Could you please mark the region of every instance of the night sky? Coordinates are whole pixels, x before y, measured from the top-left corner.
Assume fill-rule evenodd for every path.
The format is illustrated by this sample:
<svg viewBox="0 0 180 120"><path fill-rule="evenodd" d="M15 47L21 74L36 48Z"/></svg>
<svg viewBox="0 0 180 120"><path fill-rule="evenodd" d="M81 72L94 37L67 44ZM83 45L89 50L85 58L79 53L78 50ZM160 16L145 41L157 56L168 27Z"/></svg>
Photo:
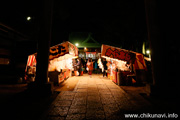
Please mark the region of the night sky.
<svg viewBox="0 0 180 120"><path fill-rule="evenodd" d="M127 49L131 49L135 50L135 47L139 47L141 50L142 41L147 40L146 20L145 15L144 0L108 0L110 1L100 0L54 0L53 14L52 33L52 39L51 43L52 45L60 43L65 40L68 40L69 34L73 32L91 32L94 39L98 42L124 48ZM22 1L14 1L6 0L2 7L0 8L1 14L1 22L8 26L13 28L27 36L29 40L33 41L37 41L38 37L39 15L40 4L42 3L36 0ZM30 16L33 18L28 22L25 17Z"/></svg>

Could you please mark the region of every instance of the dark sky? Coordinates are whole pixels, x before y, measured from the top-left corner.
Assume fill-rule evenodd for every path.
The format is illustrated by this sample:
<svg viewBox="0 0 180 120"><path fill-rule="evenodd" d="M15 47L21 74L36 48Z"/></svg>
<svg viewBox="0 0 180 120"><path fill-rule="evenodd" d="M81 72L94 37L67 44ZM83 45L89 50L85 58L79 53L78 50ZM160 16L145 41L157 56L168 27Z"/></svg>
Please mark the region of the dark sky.
<svg viewBox="0 0 180 120"><path fill-rule="evenodd" d="M68 40L69 33L74 32L89 32L93 33L93 38L99 42L102 43L119 46L130 47L135 43L142 43L143 40L146 39L146 20L145 15L144 0L111 0L107 1L103 0L54 0L53 17L52 35L53 35L52 43L59 43L64 40ZM39 10L41 3L39 0L33 0L17 1L19 0L14 1L6 0L2 7L0 8L1 14L0 22L5 24L28 36L32 40L37 40L38 30L38 22ZM27 21L25 17L30 16L32 17L31 21Z"/></svg>

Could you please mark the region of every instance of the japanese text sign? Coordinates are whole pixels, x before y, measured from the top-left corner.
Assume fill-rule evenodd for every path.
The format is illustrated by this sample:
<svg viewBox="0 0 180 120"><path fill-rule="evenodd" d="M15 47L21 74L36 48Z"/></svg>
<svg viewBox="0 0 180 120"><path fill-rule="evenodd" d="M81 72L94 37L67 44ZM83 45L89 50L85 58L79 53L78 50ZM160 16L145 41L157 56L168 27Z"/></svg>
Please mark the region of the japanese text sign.
<svg viewBox="0 0 180 120"><path fill-rule="evenodd" d="M130 52L130 51L114 47L106 45L102 45L101 50L101 56L104 56L117 59L125 61L130 61L131 59L134 63L134 61L136 57L135 53Z"/></svg>

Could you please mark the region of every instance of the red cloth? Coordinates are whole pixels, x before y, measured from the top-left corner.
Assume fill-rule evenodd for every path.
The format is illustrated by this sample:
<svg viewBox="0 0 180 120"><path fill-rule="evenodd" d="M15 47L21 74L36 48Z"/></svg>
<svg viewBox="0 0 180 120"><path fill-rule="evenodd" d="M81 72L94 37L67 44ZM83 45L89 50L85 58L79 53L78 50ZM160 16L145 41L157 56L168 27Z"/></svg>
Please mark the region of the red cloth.
<svg viewBox="0 0 180 120"><path fill-rule="evenodd" d="M89 70L93 70L93 62L89 62L88 61L87 66L89 69Z"/></svg>
<svg viewBox="0 0 180 120"><path fill-rule="evenodd" d="M81 75L83 75L83 71L81 71Z"/></svg>
<svg viewBox="0 0 180 120"><path fill-rule="evenodd" d="M92 75L92 71L90 69L89 74L90 75Z"/></svg>

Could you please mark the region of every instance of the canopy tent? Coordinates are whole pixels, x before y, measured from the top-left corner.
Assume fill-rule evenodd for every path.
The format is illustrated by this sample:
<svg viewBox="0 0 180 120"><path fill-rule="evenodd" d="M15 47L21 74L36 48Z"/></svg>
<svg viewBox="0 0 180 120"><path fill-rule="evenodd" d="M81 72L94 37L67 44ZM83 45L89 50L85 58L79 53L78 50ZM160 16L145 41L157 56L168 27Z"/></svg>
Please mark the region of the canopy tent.
<svg viewBox="0 0 180 120"><path fill-rule="evenodd" d="M48 80L49 80L55 83L53 84L58 84L62 82L70 76L71 76L71 72L73 69L73 62L72 64L73 58L78 58L78 48L70 42L67 41L60 44L50 47L49 56L49 64L48 69L49 73L48 76ZM33 54L28 56L27 64L26 67L25 72L26 70L25 79L28 80L33 81L35 80L36 66L36 59L37 53L35 53Z"/></svg>
<svg viewBox="0 0 180 120"><path fill-rule="evenodd" d="M33 53L33 55L29 55L28 58L26 67L27 66L32 66L36 65L36 57Z"/></svg>
<svg viewBox="0 0 180 120"><path fill-rule="evenodd" d="M144 60L144 56L143 54L128 50L122 49L115 47L107 45L104 45L104 43L101 47L101 56L108 59L120 60L122 61L129 62L131 61L134 65L135 69L142 69L146 70L147 68Z"/></svg>
<svg viewBox="0 0 180 120"><path fill-rule="evenodd" d="M110 69L108 70L110 70L108 74L109 74L111 80L115 82L116 84L121 85L130 85L133 83L137 83L135 84L139 85L145 82L146 80L146 72L147 68L145 63L144 56L143 54L128 50L122 49L115 47L106 45L102 45L101 48L101 57L106 58L107 61L111 61L109 63ZM118 72L115 70L118 69ZM115 63L114 65L111 63Z"/></svg>
<svg viewBox="0 0 180 120"><path fill-rule="evenodd" d="M50 47L49 57L49 61L60 61L71 58L75 58L78 57L78 48L74 45L68 41L67 41L65 42L64 42L60 44ZM35 53L33 54L28 56L27 64L26 66L26 71L28 66L34 67L32 66L36 66L36 59L37 53Z"/></svg>

